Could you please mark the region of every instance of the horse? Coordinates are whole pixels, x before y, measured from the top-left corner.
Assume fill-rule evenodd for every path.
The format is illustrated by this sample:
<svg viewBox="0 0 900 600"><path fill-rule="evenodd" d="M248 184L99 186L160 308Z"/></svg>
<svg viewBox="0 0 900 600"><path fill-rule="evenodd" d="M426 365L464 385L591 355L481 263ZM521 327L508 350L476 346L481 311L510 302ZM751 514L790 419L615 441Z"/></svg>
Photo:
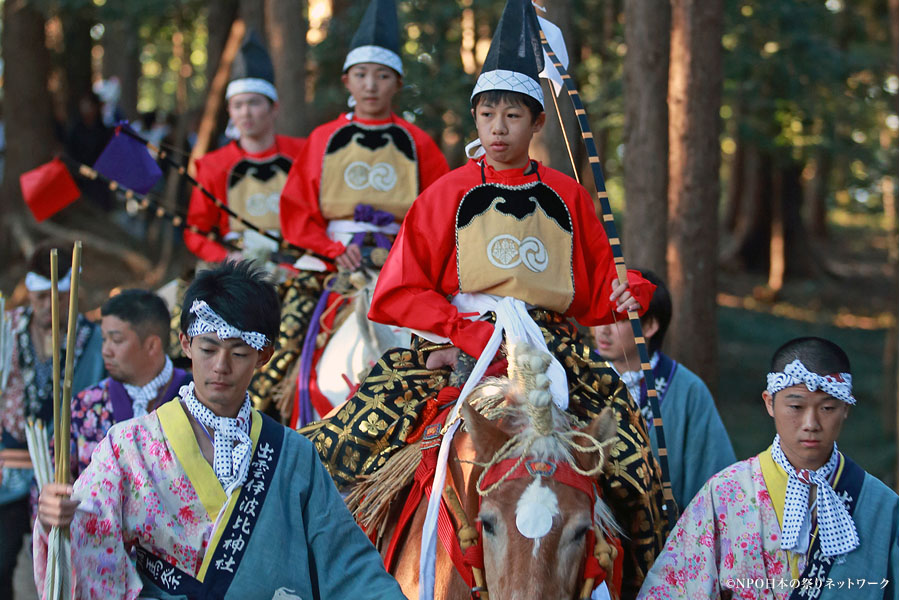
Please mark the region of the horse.
<svg viewBox="0 0 900 600"><path fill-rule="evenodd" d="M621 554L615 538L620 532L610 511L598 496L596 480L616 439L616 419L608 408L586 425L577 428L573 418L552 403L547 374L549 355L524 343L508 347L508 377L485 379L460 407L464 425L452 440L444 498L447 508L436 552L434 598L441 600L460 600L474 597L504 599L580 599L590 597L594 579L609 573L610 585ZM357 502L356 516L380 514L380 518L360 523L377 541L388 568L408 598L419 598L420 546L428 499L421 493L431 487L430 479L421 477L428 452L435 453L441 422L426 428L421 442L407 447L347 498L351 507ZM416 468L414 482L392 497L406 499L406 503L395 501L381 514L372 504L385 501L376 490L403 471L407 473ZM588 575L585 567L593 557L595 565ZM448 535L446 522L452 522L453 535Z"/></svg>

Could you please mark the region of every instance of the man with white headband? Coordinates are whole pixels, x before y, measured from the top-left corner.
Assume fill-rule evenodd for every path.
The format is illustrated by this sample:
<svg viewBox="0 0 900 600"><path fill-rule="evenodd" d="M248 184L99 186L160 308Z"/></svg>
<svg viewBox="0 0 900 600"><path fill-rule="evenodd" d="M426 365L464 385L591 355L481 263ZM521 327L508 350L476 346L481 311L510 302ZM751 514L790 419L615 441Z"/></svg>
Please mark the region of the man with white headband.
<svg viewBox="0 0 900 600"><path fill-rule="evenodd" d="M33 483L32 470L3 468L4 455L26 451L25 424L28 419L41 419L47 426L53 423L52 390L52 332L50 262L50 248L58 248L61 345L65 347L71 272L71 244L66 242L47 242L39 245L32 255L25 283L28 293L28 304L11 312L12 353L9 363L0 367L9 373L6 389L0 391L0 501L0 599L11 598L13 573L17 556L30 522L29 496ZM77 319L74 358L73 388L79 390L100 381L104 374L101 349L102 338L100 328L80 314ZM60 364L64 364L64 347Z"/></svg>
<svg viewBox="0 0 900 600"><path fill-rule="evenodd" d="M196 177L200 184L239 215L263 230L279 232L280 195L289 171L305 140L301 138L277 135L275 129L279 107L272 61L264 44L254 32L249 31L232 65L230 80L226 89L226 99L229 118L229 132L237 139L195 161ZM198 189L193 189L186 221L205 232L211 232L241 245L246 252L277 250L275 243L231 218ZM217 263L229 256L229 251L213 237L205 236L185 230L184 239L188 249L204 261ZM240 258L240 252L233 250L229 258Z"/></svg>
<svg viewBox="0 0 900 600"><path fill-rule="evenodd" d="M192 362L194 382L180 389L179 400L166 403L152 413L113 426L74 485L72 500L62 501L58 517L43 519L48 526L70 523L74 577L77 598L235 598L248 599L403 598L396 583L384 570L380 557L353 520L309 441L252 408L247 390L253 372L272 357L272 340L278 332L280 308L275 288L248 262L227 262L214 269L200 272L185 294L181 323L181 347ZM37 585L42 588L46 551L40 528L36 528L35 560Z"/></svg>
<svg viewBox="0 0 900 600"><path fill-rule="evenodd" d="M823 338L805 337L789 341L776 351L762 396L767 411L774 420L776 434L771 446L757 456L738 462L711 478L688 505L646 580L639 597L648 599L741 597L786 599L851 597L855 599L898 598L898 495L839 451L836 441L854 403L849 359L839 346Z"/></svg>

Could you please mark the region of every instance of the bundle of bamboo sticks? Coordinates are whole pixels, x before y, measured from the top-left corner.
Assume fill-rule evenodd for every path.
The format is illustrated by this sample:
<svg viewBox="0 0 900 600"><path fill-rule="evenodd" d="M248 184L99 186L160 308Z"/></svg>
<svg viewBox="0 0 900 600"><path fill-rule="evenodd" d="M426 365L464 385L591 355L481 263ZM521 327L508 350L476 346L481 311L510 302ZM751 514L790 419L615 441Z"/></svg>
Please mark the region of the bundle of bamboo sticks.
<svg viewBox="0 0 900 600"><path fill-rule="evenodd" d="M28 446L39 487L52 480L57 483L68 484L70 477L71 411L72 383L74 371L74 360L82 245L81 241L76 241L73 252L67 330L65 363L62 384L60 380L60 347L58 271L58 253L56 249L51 250L50 258L51 268L52 360L53 384L52 388L54 451L54 464L50 465L50 454L43 424L39 421L27 423ZM72 597L71 582L71 547L68 527L52 527L48 542L48 559L44 590L46 599L67 600Z"/></svg>

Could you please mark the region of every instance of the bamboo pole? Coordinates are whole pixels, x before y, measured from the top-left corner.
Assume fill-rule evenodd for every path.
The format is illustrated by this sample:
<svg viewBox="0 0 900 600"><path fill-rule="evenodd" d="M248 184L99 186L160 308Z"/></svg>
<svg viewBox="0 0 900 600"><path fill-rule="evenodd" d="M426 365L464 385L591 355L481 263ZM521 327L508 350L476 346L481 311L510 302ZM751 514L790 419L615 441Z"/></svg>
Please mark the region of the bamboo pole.
<svg viewBox="0 0 900 600"><path fill-rule="evenodd" d="M58 257L58 250L54 247L50 252L51 290L51 301L52 341L51 345L52 359L52 393L54 446L57 452L54 458L55 473L60 473L59 463L60 425L60 333L59 326Z"/></svg>
<svg viewBox="0 0 900 600"><path fill-rule="evenodd" d="M68 483L70 472L69 466L72 383L74 366L74 356L75 352L78 309L78 300L82 244L80 240L75 242L73 251L69 300L67 346L60 412L60 430L58 440L60 444L56 449L58 459L57 464L56 479L58 483Z"/></svg>

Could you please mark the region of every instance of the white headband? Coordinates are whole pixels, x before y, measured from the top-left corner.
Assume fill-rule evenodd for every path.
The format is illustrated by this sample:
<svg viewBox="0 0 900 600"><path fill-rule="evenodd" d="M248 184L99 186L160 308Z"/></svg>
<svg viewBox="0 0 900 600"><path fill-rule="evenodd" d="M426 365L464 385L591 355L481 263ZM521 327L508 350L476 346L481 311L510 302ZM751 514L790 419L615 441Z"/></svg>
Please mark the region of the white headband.
<svg viewBox="0 0 900 600"><path fill-rule="evenodd" d="M373 63L382 65L390 68L396 71L399 75L403 76L403 69L401 57L392 51L377 45L366 45L357 47L349 51L346 57L342 70L344 72L354 65L362 63Z"/></svg>
<svg viewBox="0 0 900 600"><path fill-rule="evenodd" d="M852 394L852 377L850 373L841 373L822 375L810 372L799 359L795 359L785 367L783 372L771 372L767 374L767 391L773 395L782 390L793 385L804 384L811 391L821 390L833 397L851 405L855 405L856 400Z"/></svg>
<svg viewBox="0 0 900 600"><path fill-rule="evenodd" d="M46 278L39 274L34 272L28 272L25 279L25 283L26 287L29 292L40 292L49 291L52 286L51 280ZM65 292L70 290L71 278L71 268L62 279L58 279L58 291Z"/></svg>
<svg viewBox="0 0 900 600"><path fill-rule="evenodd" d="M261 351L270 343L268 337L258 332L245 332L229 324L222 318L203 300L194 300L189 313L197 316L187 331L187 336L192 337L213 332L222 340L239 338L252 348Z"/></svg>
<svg viewBox="0 0 900 600"><path fill-rule="evenodd" d="M267 97L275 102L279 101L276 89L272 83L262 78L243 78L230 81L226 89L226 100L237 94L244 93L256 93Z"/></svg>

